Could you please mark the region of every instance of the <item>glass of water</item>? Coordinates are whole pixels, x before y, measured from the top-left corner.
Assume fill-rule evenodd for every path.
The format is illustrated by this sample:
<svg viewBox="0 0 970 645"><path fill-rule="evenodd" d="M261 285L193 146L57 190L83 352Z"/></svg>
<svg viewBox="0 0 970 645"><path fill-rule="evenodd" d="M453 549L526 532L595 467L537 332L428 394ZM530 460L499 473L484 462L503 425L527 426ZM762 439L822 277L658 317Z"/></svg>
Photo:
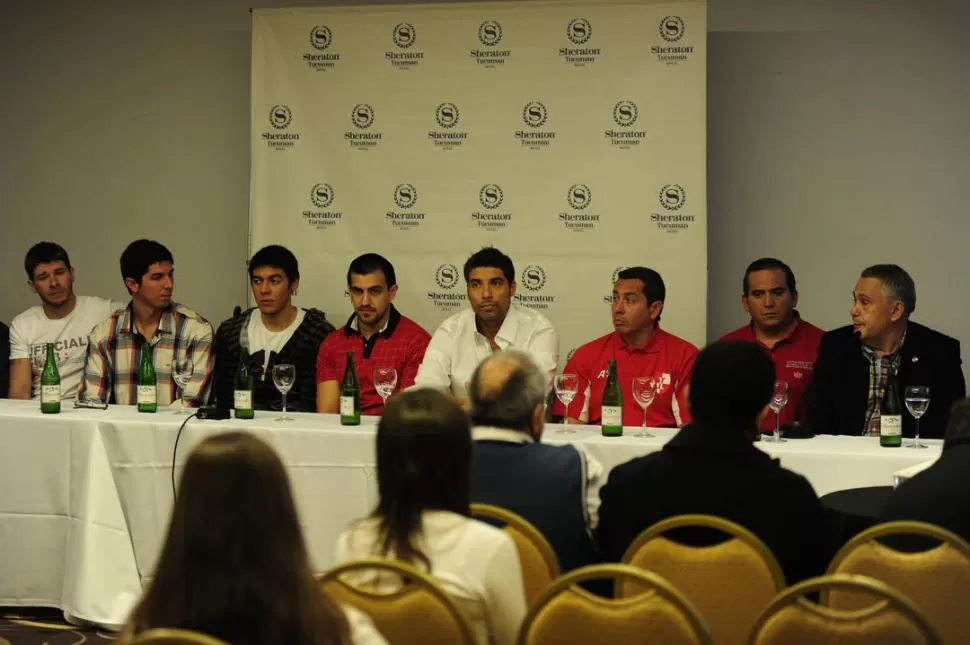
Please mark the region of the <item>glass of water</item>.
<svg viewBox="0 0 970 645"><path fill-rule="evenodd" d="M904 399L906 408L915 420L915 433L914 440L906 446L910 448L925 448L928 447L919 440L919 425L920 419L926 412L930 403L930 388L927 386L906 386L904 394Z"/></svg>
<svg viewBox="0 0 970 645"><path fill-rule="evenodd" d="M292 388L295 380L295 366L292 364L277 364L273 366L272 375L273 381L275 386L282 395L282 408L281 415L273 420L280 422L294 421L295 419L287 414L287 408L286 399L288 391Z"/></svg>

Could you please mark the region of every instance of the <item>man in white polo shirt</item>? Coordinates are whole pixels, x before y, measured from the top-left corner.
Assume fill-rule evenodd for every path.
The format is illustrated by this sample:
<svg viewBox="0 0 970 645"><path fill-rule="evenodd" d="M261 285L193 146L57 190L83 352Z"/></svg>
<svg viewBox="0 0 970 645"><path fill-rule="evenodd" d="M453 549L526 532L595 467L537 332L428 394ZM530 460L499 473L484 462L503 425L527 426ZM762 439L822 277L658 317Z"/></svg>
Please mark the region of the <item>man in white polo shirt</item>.
<svg viewBox="0 0 970 645"><path fill-rule="evenodd" d="M509 349L518 349L530 355L551 384L555 375L558 359L558 338L550 321L538 312L512 303L516 288L514 266L510 258L492 246L481 249L468 258L464 266L464 274L470 307L451 316L441 323L433 335L415 379L415 386L448 390L467 409L467 386L477 365L494 352Z"/></svg>
<svg viewBox="0 0 970 645"><path fill-rule="evenodd" d="M77 393L83 371L89 335L93 327L106 318L114 311L123 307L124 303L95 297L75 295L73 287L75 275L66 250L53 242L39 242L26 253L25 266L29 288L40 297L41 304L28 309L14 318L10 326L9 396L13 399L27 399L39 397L40 373L44 365L47 343L54 344L55 356L61 380L61 399L73 399Z"/></svg>

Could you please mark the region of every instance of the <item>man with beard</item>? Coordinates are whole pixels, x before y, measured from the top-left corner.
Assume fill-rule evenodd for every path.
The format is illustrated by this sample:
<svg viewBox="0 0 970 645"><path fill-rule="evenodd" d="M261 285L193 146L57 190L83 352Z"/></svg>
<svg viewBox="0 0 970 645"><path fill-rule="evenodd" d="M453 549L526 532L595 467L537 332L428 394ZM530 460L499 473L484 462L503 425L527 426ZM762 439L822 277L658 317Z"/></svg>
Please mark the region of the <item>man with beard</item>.
<svg viewBox="0 0 970 645"><path fill-rule="evenodd" d="M430 339L428 332L410 319L402 315L392 304L398 289L394 267L387 259L377 253L368 253L358 257L351 262L347 275L348 290L354 311L343 328L330 336L321 344L317 358L317 411L323 413L337 413L339 409L340 383L345 370L347 352L353 352L355 369L360 389L361 413L367 415L382 415L385 404L374 387L374 371L380 368L393 368L397 375L397 392L412 385Z"/></svg>
<svg viewBox="0 0 970 645"><path fill-rule="evenodd" d="M84 367L89 335L94 326L102 321L114 311L123 307L125 303L74 294L75 271L65 249L53 242L39 242L26 253L25 264L29 287L39 297L41 304L28 309L13 319L10 330L9 349L9 397L16 399L38 398L40 394L40 374L45 362L47 344L52 342L61 383L61 399L73 399L78 391Z"/></svg>

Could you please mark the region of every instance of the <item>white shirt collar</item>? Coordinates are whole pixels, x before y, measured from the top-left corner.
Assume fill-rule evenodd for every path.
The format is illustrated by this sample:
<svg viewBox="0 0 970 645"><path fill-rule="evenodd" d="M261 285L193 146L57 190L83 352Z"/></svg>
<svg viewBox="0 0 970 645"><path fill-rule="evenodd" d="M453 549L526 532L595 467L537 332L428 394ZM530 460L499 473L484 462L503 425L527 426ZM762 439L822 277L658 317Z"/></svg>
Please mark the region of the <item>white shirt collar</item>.
<svg viewBox="0 0 970 645"><path fill-rule="evenodd" d="M495 337L496 344L502 349L507 349L513 345L515 341L519 326L519 320L518 305L512 303ZM472 327L476 334L487 340L487 338L477 329L477 320L473 309L469 308Z"/></svg>
<svg viewBox="0 0 970 645"><path fill-rule="evenodd" d="M359 333L358 318L357 316L354 316L350 324L351 329ZM390 319L389 315L381 329L379 329L377 333L383 333L387 329Z"/></svg>
<svg viewBox="0 0 970 645"><path fill-rule="evenodd" d="M482 440L521 444L530 444L534 443L534 439L529 435L521 431L499 428L488 426L477 426L472 428L472 440L477 441Z"/></svg>

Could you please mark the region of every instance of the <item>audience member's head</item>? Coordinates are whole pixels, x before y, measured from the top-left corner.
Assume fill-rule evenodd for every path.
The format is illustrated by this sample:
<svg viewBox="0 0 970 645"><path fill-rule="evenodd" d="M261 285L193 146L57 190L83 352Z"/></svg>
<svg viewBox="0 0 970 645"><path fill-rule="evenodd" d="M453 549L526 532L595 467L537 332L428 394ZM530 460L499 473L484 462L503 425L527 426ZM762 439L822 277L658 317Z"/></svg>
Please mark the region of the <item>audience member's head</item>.
<svg viewBox="0 0 970 645"><path fill-rule="evenodd" d="M313 577L286 473L276 453L262 441L247 433L231 432L207 438L189 455L180 483L165 544L158 561L155 578L128 621L132 634L156 627L176 627L200 631L232 643L307 643L315 645L346 645L349 641L347 620L337 605L324 594Z"/></svg>
<svg viewBox="0 0 970 645"><path fill-rule="evenodd" d="M855 332L863 343L877 348L883 344L903 327L916 308L916 291L913 279L903 268L893 264L880 264L871 266L863 270L853 292L853 303L850 314Z"/></svg>
<svg viewBox="0 0 970 645"><path fill-rule="evenodd" d="M695 421L731 429L754 431L757 427L759 415L770 400L774 385L775 371L773 362L762 349L755 344L743 341L719 341L707 346L698 354L691 377L689 396L691 413Z"/></svg>
<svg viewBox="0 0 970 645"><path fill-rule="evenodd" d="M956 402L951 406L950 413L944 440L944 450L945 450L959 443L970 443L970 398L966 398Z"/></svg>
<svg viewBox="0 0 970 645"><path fill-rule="evenodd" d="M28 277L28 284L46 306L55 309L64 306L71 306L73 293L74 271L66 250L58 244L51 242L39 242L30 248L25 257L25 267Z"/></svg>
<svg viewBox="0 0 970 645"><path fill-rule="evenodd" d="M121 273L127 289L134 299L143 302L147 305L159 309L164 308L169 304L174 287L174 260L170 251L162 244L152 240L142 239L131 242L122 254L120 260Z"/></svg>
<svg viewBox="0 0 970 645"><path fill-rule="evenodd" d="M379 424L377 434L377 458L379 502L374 514L379 521L382 551L406 562L429 565L426 557L415 544L420 529L422 512L436 510L449 511L467 516L469 512L471 439L467 416L453 398L437 390L416 388L389 400Z"/></svg>
<svg viewBox="0 0 970 645"><path fill-rule="evenodd" d="M471 419L474 426L486 426L523 431L537 439L541 436L544 420L546 386L545 376L528 354L515 350L506 350L494 354L479 364L472 376L470 387Z"/></svg>

